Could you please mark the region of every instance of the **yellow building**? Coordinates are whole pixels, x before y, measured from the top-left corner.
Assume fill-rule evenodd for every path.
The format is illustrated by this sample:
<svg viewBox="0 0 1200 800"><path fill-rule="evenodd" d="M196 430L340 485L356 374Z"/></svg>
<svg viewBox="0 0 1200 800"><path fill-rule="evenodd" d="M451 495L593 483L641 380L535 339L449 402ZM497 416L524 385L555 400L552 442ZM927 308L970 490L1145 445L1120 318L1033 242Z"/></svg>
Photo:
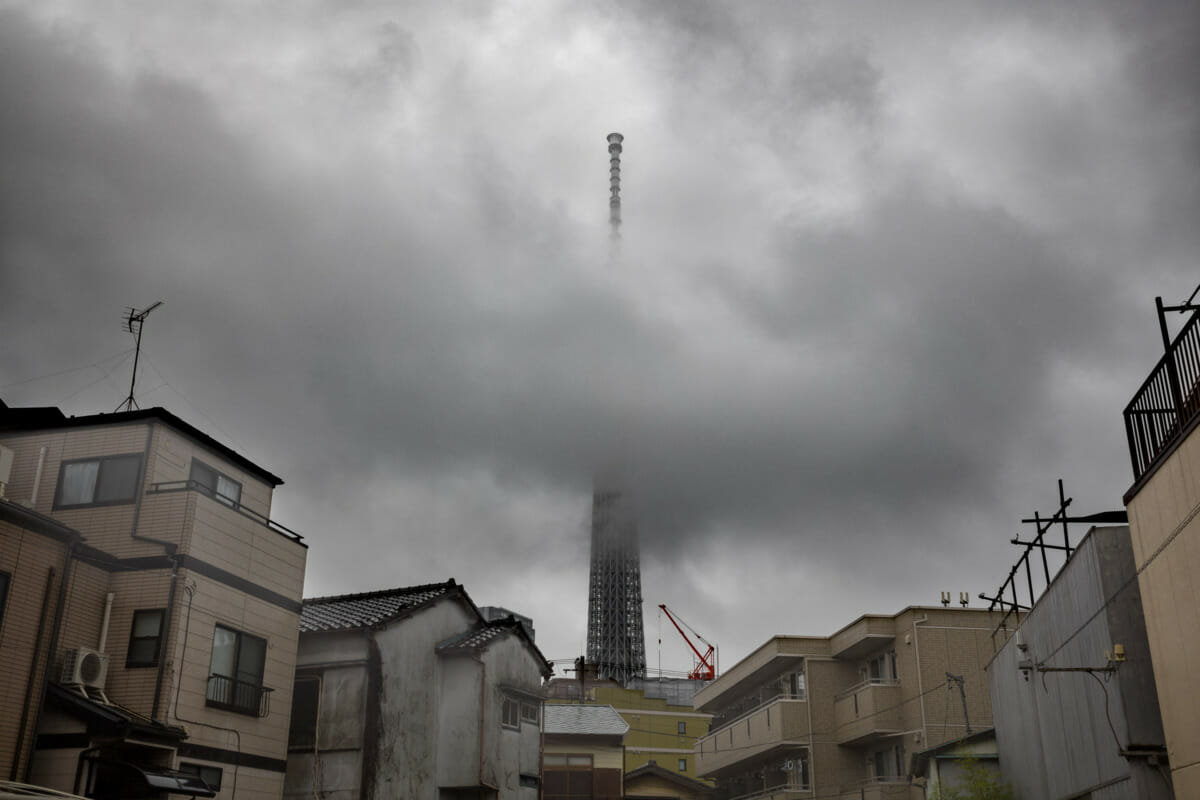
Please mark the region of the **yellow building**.
<svg viewBox="0 0 1200 800"><path fill-rule="evenodd" d="M548 704L582 703L612 706L630 727L625 737L624 769L627 774L646 766L655 766L693 781L697 780L694 750L696 742L708 733L712 714L694 711L692 700L697 689L703 686L703 682L675 679L650 679L637 680L628 689L611 680L586 679L582 691L580 681L573 679L555 679L548 684ZM699 785L708 786L707 782L701 781Z"/></svg>

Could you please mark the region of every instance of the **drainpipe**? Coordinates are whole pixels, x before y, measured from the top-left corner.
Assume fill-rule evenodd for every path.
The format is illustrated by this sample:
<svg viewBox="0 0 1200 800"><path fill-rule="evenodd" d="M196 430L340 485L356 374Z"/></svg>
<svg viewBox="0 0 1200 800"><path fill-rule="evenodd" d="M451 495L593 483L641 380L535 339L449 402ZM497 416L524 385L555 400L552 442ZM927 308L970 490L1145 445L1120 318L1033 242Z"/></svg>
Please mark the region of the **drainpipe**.
<svg viewBox="0 0 1200 800"><path fill-rule="evenodd" d="M100 652L105 652L106 642L110 623L112 606L115 596L113 592L107 592L105 600L105 605L102 620L97 649Z"/></svg>
<svg viewBox="0 0 1200 800"><path fill-rule="evenodd" d="M912 624L914 649L916 665L918 696L920 703L922 735L923 739L922 744L923 749L928 748L928 731L926 719L925 702L921 678L921 664L919 650L919 641L917 625L925 623L929 620L928 614L924 614L920 619L914 619Z"/></svg>
<svg viewBox="0 0 1200 800"><path fill-rule="evenodd" d="M67 546L64 558L57 601L43 676L43 683L37 708L33 717L32 731L35 736L40 722L41 713L44 707L49 684L52 678L56 651L57 651L63 614L65 609L70 579L70 569L78 541L72 541ZM20 771L18 781L27 782L29 767L28 760Z"/></svg>
<svg viewBox="0 0 1200 800"><path fill-rule="evenodd" d="M30 664L22 713L9 780L17 780L17 774L21 761L21 757L30 711L30 704L32 700L33 690L36 683L37 663L41 652L40 648L42 641L52 595L54 578L57 571L51 566L48 571L40 619L36 634L33 657ZM47 658L53 658L51 653Z"/></svg>
<svg viewBox="0 0 1200 800"><path fill-rule="evenodd" d="M30 507L36 510L37 499L44 470L44 467L47 450L47 446L42 446L39 453L39 457L30 499Z"/></svg>

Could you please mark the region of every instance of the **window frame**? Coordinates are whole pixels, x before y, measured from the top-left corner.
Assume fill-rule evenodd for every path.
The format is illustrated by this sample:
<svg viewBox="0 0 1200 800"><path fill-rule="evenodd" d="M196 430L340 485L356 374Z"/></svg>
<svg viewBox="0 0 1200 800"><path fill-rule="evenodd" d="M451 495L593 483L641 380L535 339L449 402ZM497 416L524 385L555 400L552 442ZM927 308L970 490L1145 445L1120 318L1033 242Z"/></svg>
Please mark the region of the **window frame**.
<svg viewBox="0 0 1200 800"><path fill-rule="evenodd" d="M532 703L520 702L520 719L522 726L527 723L532 725L536 728L540 728L540 709L538 705Z"/></svg>
<svg viewBox="0 0 1200 800"><path fill-rule="evenodd" d="M64 510L123 505L136 502L143 478L143 453L137 452L63 460L60 464L53 504L53 510ZM106 464L113 462L135 460L137 465L133 484L128 495L99 501L95 499L102 482ZM97 463L97 475L92 490L91 499L83 502L64 502L63 493L66 473L70 467L88 463Z"/></svg>
<svg viewBox="0 0 1200 800"><path fill-rule="evenodd" d="M195 762L186 762L180 761L177 771L197 778L202 781L211 789L216 792L220 792L223 775L223 768ZM210 774L215 771L216 775L216 784L212 783L206 779L204 774L207 770Z"/></svg>
<svg viewBox="0 0 1200 800"><path fill-rule="evenodd" d="M134 611L131 620L130 637L126 653L126 668L135 668L157 667L161 659L166 617L165 608L157 608L153 609L138 609ZM153 636L136 636L138 618L142 615L157 615L159 624L157 633ZM135 660L133 656L135 642L154 640L154 649L153 658L149 660Z"/></svg>
<svg viewBox="0 0 1200 800"><path fill-rule="evenodd" d="M506 696L502 697L501 720L501 725L503 728L520 730L521 721L521 704L519 700ZM511 722L510 719L510 708L511 710Z"/></svg>
<svg viewBox="0 0 1200 800"><path fill-rule="evenodd" d="M199 458L193 457L189 471L189 480L205 490L206 494L221 503L234 508L241 508L241 498L244 488L243 483L233 478L229 475L217 469ZM237 486L237 498L221 493L218 488L221 478ZM212 486L197 477L198 468L202 471L206 471L212 475Z"/></svg>
<svg viewBox="0 0 1200 800"><path fill-rule="evenodd" d="M323 675L301 673L296 675L293 686L292 709L289 722L288 745L289 750L309 751L315 746L319 733L319 708L323 683ZM311 710L306 706L298 708L297 701L308 699L301 694L301 684L309 684L315 688L316 695ZM304 692L311 691L310 687L306 685ZM311 733L311 738L300 737Z"/></svg>
<svg viewBox="0 0 1200 800"><path fill-rule="evenodd" d="M678 772L687 772L687 758L678 758Z"/></svg>
<svg viewBox="0 0 1200 800"><path fill-rule="evenodd" d="M682 735L686 735L686 721L680 719L677 723L677 734Z"/></svg>
<svg viewBox="0 0 1200 800"><path fill-rule="evenodd" d="M266 654L269 647L269 639L219 623L214 623L213 636L213 646L210 651L210 662L208 684L205 694L205 706L212 707L249 716L265 716L262 710L264 694L270 691L263 683L266 663ZM246 682L239 677L244 643L248 638L262 642L262 662L258 671L257 683ZM213 663L216 653L215 640L219 629L234 634L234 646L232 660L233 676L216 672ZM239 685L247 685L258 690L256 703L253 708L246 704L237 703ZM212 678L222 678L230 682L230 701L213 697Z"/></svg>
<svg viewBox="0 0 1200 800"><path fill-rule="evenodd" d="M4 621L8 595L11 587L12 579L12 574L6 571L0 570L0 630L2 630Z"/></svg>

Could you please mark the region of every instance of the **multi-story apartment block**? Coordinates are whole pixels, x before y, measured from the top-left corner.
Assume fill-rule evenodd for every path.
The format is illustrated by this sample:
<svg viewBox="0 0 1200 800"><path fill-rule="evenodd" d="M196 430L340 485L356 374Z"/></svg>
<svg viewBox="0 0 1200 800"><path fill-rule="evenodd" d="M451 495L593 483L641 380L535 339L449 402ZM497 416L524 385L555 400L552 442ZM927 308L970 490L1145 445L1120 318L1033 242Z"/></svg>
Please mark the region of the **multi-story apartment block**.
<svg viewBox="0 0 1200 800"><path fill-rule="evenodd" d="M1200 307L1189 303L1174 308L1164 307L1160 297L1157 302L1162 337L1166 351L1123 412L1135 481L1125 495L1139 589L1141 595L1170 768L1177 798L1200 797L1200 694L1195 689L1195 677L1200 668L1200 468ZM1168 336L1165 312L1187 311L1191 315L1173 340Z"/></svg>
<svg viewBox="0 0 1200 800"><path fill-rule="evenodd" d="M165 793L250 800L278 799L282 792L306 550L300 536L271 520L272 493L281 479L162 408L68 418L55 408L10 408L0 403L0 477L6 499L0 501L0 587L0 654L5 662L0 687L7 713L0 715L0 765L10 777L95 797L163 797Z"/></svg>
<svg viewBox="0 0 1200 800"><path fill-rule="evenodd" d="M994 653L993 633L1000 615L983 610L943 607L910 607L892 616L865 615L829 637L775 636L696 694L695 710L715 715L709 733L695 746L699 775L716 780L718 800L746 797L794 800L813 797L864 800L921 797L920 789L909 784L910 757L917 752L992 724L991 706L984 666Z"/></svg>

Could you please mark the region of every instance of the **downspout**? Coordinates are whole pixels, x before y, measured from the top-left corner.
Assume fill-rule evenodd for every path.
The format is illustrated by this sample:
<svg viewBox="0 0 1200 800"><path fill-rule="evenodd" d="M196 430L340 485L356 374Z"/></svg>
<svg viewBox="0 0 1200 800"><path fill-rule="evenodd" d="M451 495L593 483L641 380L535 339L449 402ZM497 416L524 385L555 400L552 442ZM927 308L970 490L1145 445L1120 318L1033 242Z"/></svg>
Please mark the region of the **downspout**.
<svg viewBox="0 0 1200 800"><path fill-rule="evenodd" d="M921 713L922 745L923 749L928 747L928 729L926 720L925 701L921 677L921 663L919 651L919 639L916 625L928 622L928 614L924 614L921 619L914 619L912 624L914 649L917 675L919 705Z"/></svg>
<svg viewBox="0 0 1200 800"><path fill-rule="evenodd" d="M62 619L67 599L70 575L70 568L78 541L69 542L65 554L59 588L59 595L54 617L43 676L43 683L37 708L33 718L32 732L36 735L52 674L61 628ZM28 778L29 765L27 761L20 771L18 781L27 782Z"/></svg>
<svg viewBox="0 0 1200 800"><path fill-rule="evenodd" d="M36 510L37 499L44 470L44 467L47 450L47 446L42 446L39 453L39 457L30 499L30 507Z"/></svg>
<svg viewBox="0 0 1200 800"><path fill-rule="evenodd" d="M40 619L36 634L33 657L30 664L22 713L9 780L16 781L29 717L33 691L36 681L37 665L41 652L40 648L42 641L53 589L53 583L56 572L52 566L48 571Z"/></svg>
<svg viewBox="0 0 1200 800"><path fill-rule="evenodd" d="M805 658L803 666L805 678L805 701L808 719L809 757L809 787L817 786L816 780L814 734L812 722L812 691L810 685L810 673L808 669L809 659Z"/></svg>
<svg viewBox="0 0 1200 800"><path fill-rule="evenodd" d="M154 427L152 422L146 424L146 436L138 479L139 490L136 497L130 532L132 539L162 546L172 563L171 581L169 585L167 603L164 615L166 629L163 633L163 651L160 656L156 672L154 692L150 717L153 721L158 718L167 660L165 656L169 650L179 565L178 544L151 537L139 535L137 532L145 489L145 485Z"/></svg>
<svg viewBox="0 0 1200 800"><path fill-rule="evenodd" d="M487 788L499 793L499 787L485 783L483 776L484 742L484 734L485 730L487 697L486 684L486 665L481 656L475 656L481 668L480 697L479 751L477 782L480 787ZM520 751L520 746L518 742L518 754Z"/></svg>
<svg viewBox="0 0 1200 800"><path fill-rule="evenodd" d="M375 797L375 785L380 754L381 725L380 720L381 715L380 702L382 679L382 659L373 631L367 631L367 692L363 744L362 764L360 776L360 800L369 800Z"/></svg>

